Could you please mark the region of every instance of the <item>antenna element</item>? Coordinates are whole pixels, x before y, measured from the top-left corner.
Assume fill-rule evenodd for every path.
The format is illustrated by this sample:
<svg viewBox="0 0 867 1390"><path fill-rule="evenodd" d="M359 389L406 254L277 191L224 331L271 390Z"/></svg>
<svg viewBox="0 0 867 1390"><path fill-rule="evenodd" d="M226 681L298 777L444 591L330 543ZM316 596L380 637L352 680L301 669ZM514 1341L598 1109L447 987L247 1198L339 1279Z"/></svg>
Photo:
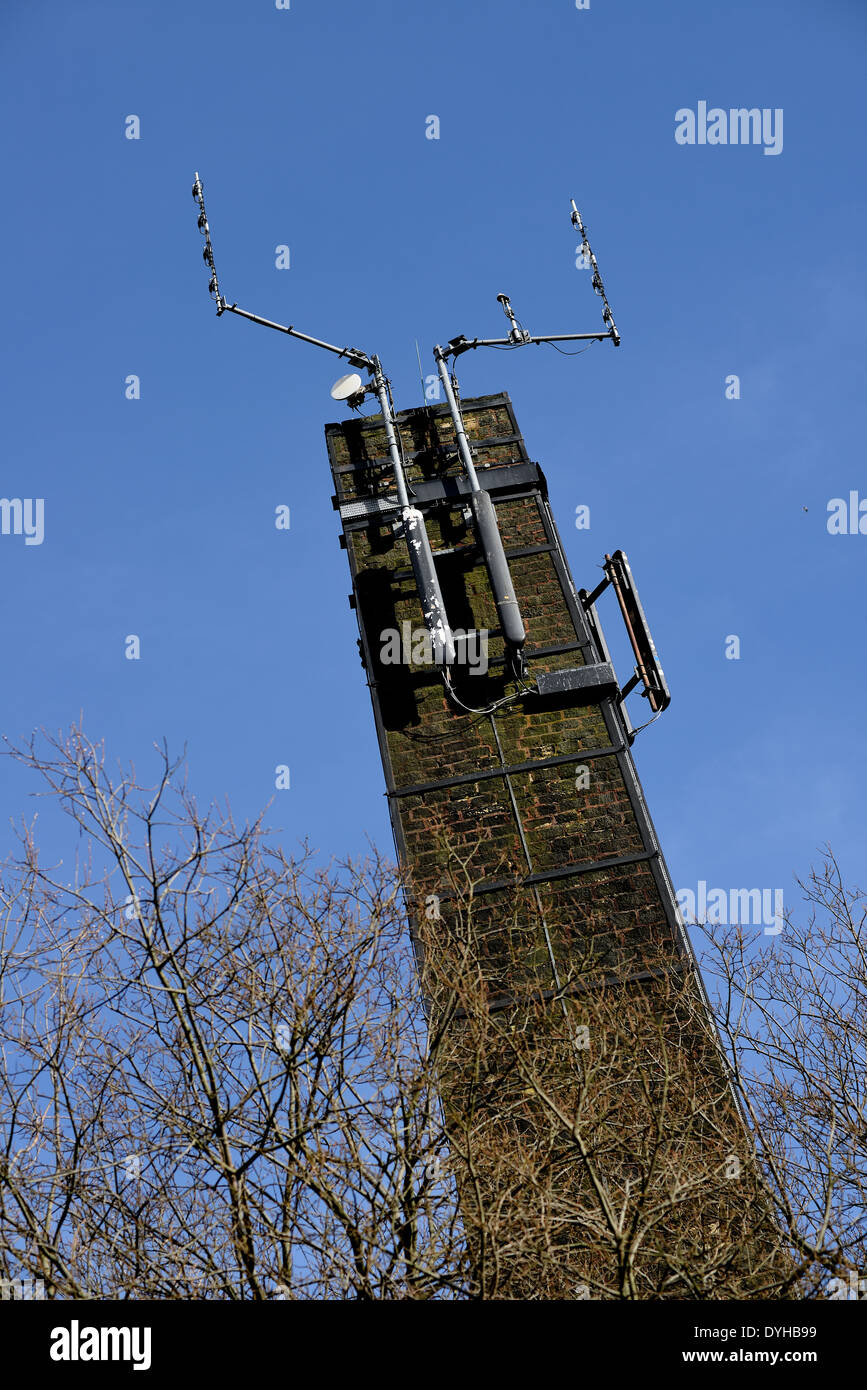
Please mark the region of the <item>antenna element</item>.
<svg viewBox="0 0 867 1390"><path fill-rule="evenodd" d="M205 208L203 193L203 187L197 171L192 189L192 195L199 207L198 228L205 241L205 246L203 252L203 259L211 272L208 290L217 305L217 316L221 315L226 306L221 296L215 265L213 249L210 237L210 231Z"/></svg>
<svg viewBox="0 0 867 1390"><path fill-rule="evenodd" d="M597 294L601 296L603 303L603 320L609 327L611 336L615 346L620 346L620 337L617 331L610 308L597 262L589 243L584 225L574 199L571 200L572 212L571 221L582 237L582 252L589 261L593 270L592 285Z"/></svg>

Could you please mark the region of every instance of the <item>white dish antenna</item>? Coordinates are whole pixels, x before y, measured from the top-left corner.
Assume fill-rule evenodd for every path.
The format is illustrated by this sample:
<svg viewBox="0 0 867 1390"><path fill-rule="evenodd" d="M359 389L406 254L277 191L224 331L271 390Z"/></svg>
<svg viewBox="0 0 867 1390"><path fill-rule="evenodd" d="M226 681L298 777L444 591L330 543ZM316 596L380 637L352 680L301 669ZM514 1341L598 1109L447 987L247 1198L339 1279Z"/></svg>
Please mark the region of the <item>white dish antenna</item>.
<svg viewBox="0 0 867 1390"><path fill-rule="evenodd" d="M362 387L362 377L356 373L351 373L342 376L334 383L330 391L331 397L336 400L344 400L360 391Z"/></svg>

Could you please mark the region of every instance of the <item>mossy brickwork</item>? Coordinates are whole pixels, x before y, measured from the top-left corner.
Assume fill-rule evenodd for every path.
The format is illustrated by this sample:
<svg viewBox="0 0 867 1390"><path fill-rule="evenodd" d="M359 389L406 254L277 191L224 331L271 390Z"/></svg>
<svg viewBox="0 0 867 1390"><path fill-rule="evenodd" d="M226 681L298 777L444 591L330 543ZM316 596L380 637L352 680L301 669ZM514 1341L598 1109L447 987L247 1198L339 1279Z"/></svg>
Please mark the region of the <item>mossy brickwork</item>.
<svg viewBox="0 0 867 1390"><path fill-rule="evenodd" d="M412 872L419 894L448 896L443 870L448 856L470 857L475 889L495 909L497 884L532 879L535 916L541 903L551 941L567 959L575 949L628 950L628 939L674 940L675 910L655 835L645 809L621 719L612 699L584 705L525 697L489 715L470 714L449 702L434 664L421 662L384 663L389 632L423 632L421 612L405 545L388 502L395 496L381 415L327 426L326 434L353 577L362 654L371 690L399 857ZM578 601L548 503L544 474L529 459L507 395L464 401L463 412L480 480L491 492L527 631L528 685L538 674L600 661ZM398 417L408 483L423 511L452 628L487 632L488 670L482 675L468 666L455 668L455 691L463 703L479 711L521 690L508 673L486 570L477 550L450 415L443 406L405 412ZM495 989L510 989L521 966L506 954ZM538 960L538 941L526 948ZM550 952L541 972L550 974Z"/></svg>

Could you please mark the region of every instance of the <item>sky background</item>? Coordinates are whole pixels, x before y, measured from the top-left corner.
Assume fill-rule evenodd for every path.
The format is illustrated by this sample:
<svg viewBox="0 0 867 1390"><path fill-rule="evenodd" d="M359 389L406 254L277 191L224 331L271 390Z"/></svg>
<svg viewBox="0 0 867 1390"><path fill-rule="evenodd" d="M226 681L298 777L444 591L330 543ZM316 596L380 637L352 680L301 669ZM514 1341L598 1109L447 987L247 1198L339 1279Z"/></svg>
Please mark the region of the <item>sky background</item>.
<svg viewBox="0 0 867 1390"><path fill-rule="evenodd" d="M222 290L232 302L311 334L381 354L399 409L421 404L415 339L430 374L434 342L506 331L496 294L505 290L531 333L597 330L601 305L576 262L569 198L581 208L622 338L570 359L548 348L461 358L462 395L509 392L531 457L541 463L577 587L594 587L605 551L627 551L673 696L670 710L639 737L633 751L676 887L784 887L787 909L798 901L794 885L830 840L849 879L866 885L867 665L864 611L867 535L829 535L829 499L867 493L864 445L865 275L864 84L867 6L854 0L596 1L580 12L572 1L295 0L282 12L270 0L55 4L6 0L0 20L0 104L4 137L2 494L45 499L45 542L0 535L3 655L0 733L15 742L39 726L64 730L83 713L85 731L147 780L156 773L153 741L188 750L190 781L201 802L226 798L242 820L275 798L268 818L289 851L305 835L324 858L392 847L380 768L322 430L346 411L327 394L344 365L325 353L212 310L190 185L201 172ZM675 112L707 105L784 109L783 148L677 145ZM0 850L13 848L10 821L33 812L34 777L0 762ZM48 814L42 841L60 858L78 839ZM605 598L600 608L610 640L620 620ZM276 765L290 766L291 789L275 792ZM126 635L141 637L141 660L125 659ZM290 531L273 526L278 504L291 507ZM141 399L124 399L127 375L140 376ZM741 399L726 400L727 375L739 375ZM277 246L289 245L291 269L275 268ZM590 530L573 525L580 504L590 505ZM140 139L125 138L127 116L140 117ZM740 637L740 660L724 656L729 635ZM439 116L440 139L426 139L427 116ZM649 712L632 697L634 723Z"/></svg>

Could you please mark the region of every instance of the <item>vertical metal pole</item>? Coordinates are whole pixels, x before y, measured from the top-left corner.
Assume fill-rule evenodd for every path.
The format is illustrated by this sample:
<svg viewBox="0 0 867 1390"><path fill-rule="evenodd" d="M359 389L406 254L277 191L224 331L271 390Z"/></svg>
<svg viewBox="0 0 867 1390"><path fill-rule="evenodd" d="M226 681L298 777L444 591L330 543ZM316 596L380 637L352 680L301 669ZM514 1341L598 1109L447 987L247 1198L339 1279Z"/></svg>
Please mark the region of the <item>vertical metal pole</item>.
<svg viewBox="0 0 867 1390"><path fill-rule="evenodd" d="M407 490L400 450L390 404L386 380L378 357L373 356L371 372L382 412L401 513L404 534L422 606L424 621L432 640L435 660L438 664L448 666L454 663L456 654L453 635L449 624L423 516L420 510L411 505Z"/></svg>
<svg viewBox="0 0 867 1390"><path fill-rule="evenodd" d="M508 645L520 653L525 641L524 624L515 592L492 500L487 492L481 488L474 465L461 413L455 397L443 349L436 344L434 354L454 425L459 453L467 473L471 489L470 505L473 511L477 534L488 574L504 637Z"/></svg>
<svg viewBox="0 0 867 1390"><path fill-rule="evenodd" d="M457 404L443 350L440 345L435 345L434 354L454 425L459 452L470 482L471 490L475 493L481 490L468 441L462 416Z"/></svg>

